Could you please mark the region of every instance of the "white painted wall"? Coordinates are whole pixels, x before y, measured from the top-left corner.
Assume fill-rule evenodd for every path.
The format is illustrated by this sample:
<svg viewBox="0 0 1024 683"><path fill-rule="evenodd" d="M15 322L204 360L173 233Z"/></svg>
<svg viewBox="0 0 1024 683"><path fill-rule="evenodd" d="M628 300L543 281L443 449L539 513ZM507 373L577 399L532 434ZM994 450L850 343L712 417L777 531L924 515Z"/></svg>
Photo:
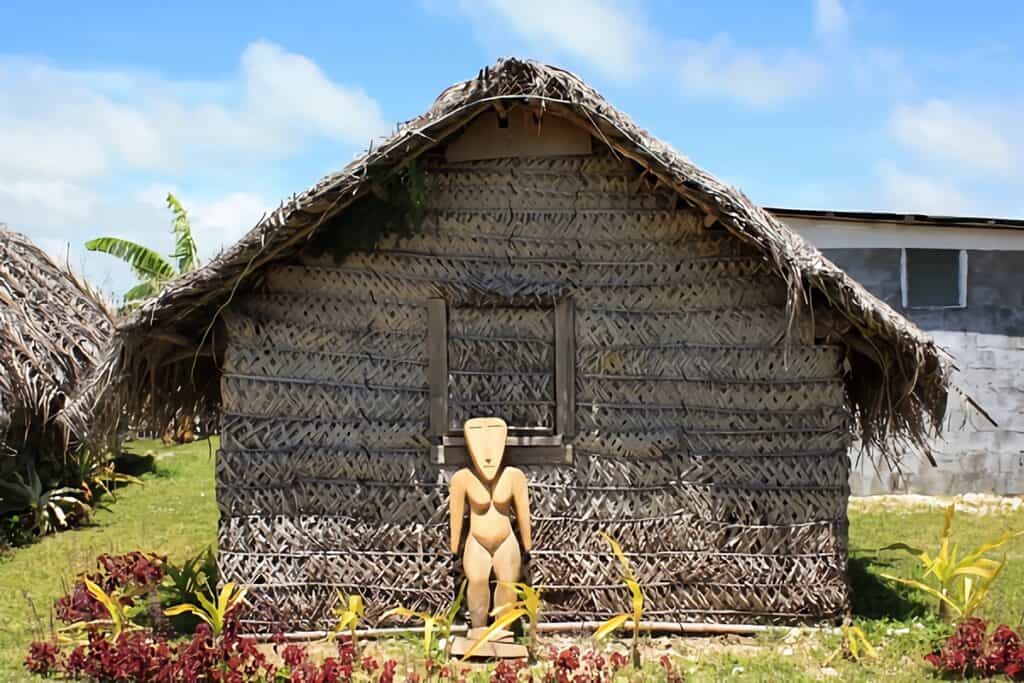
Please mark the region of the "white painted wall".
<svg viewBox="0 0 1024 683"><path fill-rule="evenodd" d="M921 224L857 221L821 218L786 218L780 219L820 249L845 248L918 248L941 249L1004 250L1024 251L1024 229L994 229L967 227L930 226Z"/></svg>

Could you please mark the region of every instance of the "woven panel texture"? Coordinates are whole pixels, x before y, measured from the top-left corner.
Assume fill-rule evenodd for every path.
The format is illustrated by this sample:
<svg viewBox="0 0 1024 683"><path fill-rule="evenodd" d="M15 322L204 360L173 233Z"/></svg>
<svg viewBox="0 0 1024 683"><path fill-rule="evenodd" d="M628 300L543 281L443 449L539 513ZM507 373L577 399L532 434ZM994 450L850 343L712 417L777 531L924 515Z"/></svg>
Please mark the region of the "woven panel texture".
<svg viewBox="0 0 1024 683"><path fill-rule="evenodd" d="M528 578L545 589L547 621L602 619L628 604L613 558L596 533L604 530L621 541L650 597L647 617L658 621L780 624L841 619L848 609L846 501L851 419L841 377L842 353L835 347L815 344L811 318L788 319L785 285L757 253L726 233L705 227L700 213L682 204L677 194L651 185L636 166L602 151L589 157L500 159L449 164L440 157L425 158L431 206L421 231L409 239L386 238L373 253L355 252L340 262L308 255L268 269L262 290L239 298L226 314L228 341L223 377L224 437L217 464L222 578L252 585L248 629L302 631L329 628L338 590L364 595L370 624L394 604L434 610L449 602L461 576L447 549L447 483L455 468L431 464L427 436L430 406L427 348L427 299L442 296L449 304L450 421L490 412L522 426L552 426L554 417L554 304L567 296L575 302L576 430L573 464L527 466L535 530Z"/></svg>

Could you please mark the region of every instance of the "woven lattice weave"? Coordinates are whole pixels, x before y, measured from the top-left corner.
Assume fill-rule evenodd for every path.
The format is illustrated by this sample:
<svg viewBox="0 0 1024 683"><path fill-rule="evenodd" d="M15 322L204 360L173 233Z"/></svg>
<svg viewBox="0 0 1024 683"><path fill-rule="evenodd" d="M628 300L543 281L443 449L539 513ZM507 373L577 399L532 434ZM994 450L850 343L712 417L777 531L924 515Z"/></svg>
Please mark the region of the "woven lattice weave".
<svg viewBox="0 0 1024 683"><path fill-rule="evenodd" d="M335 589L362 592L374 616L395 602L436 609L452 597L454 569L446 550L447 469L431 463L425 439L429 418L426 346L426 299L443 296L450 304L449 357L455 422L485 408L518 423L551 424L552 298L569 296L576 304L577 437L573 465L527 466L537 534L531 572L551 603L546 619L598 619L619 608L625 598L613 563L594 532L605 530L623 540L650 595L650 618L675 621L780 622L840 617L847 606L845 501L850 424L837 347L815 344L810 319L800 319L783 347L787 327L786 286L752 249L729 235L704 229L700 213L680 206L672 192L624 181L640 175L636 166L602 151L589 158L527 158L447 164L439 155L423 159L434 191L423 233L342 261L304 257L268 269L263 290L242 296L229 308L223 375L224 438L218 461L218 496L222 511L219 557L225 578L253 585L250 629L318 630L329 626ZM519 207L495 209L494 187L517 199Z"/></svg>

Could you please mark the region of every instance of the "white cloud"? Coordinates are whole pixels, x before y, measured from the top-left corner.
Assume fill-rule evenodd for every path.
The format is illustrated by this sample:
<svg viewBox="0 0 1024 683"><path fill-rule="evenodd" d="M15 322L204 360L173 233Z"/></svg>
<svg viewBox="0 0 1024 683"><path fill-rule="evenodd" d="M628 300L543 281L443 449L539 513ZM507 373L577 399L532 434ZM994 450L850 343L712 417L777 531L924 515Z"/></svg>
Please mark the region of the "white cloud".
<svg viewBox="0 0 1024 683"><path fill-rule="evenodd" d="M388 132L377 103L362 90L333 82L313 61L265 41L250 44L242 55L239 77L232 81L199 83L167 79L157 74L128 70L65 69L42 61L0 56L0 169L0 177L77 179L94 178L119 170L174 171L226 154L274 158L291 152L313 138L324 138L348 145L365 146L373 136Z"/></svg>
<svg viewBox="0 0 1024 683"><path fill-rule="evenodd" d="M188 81L133 69L68 69L43 60L0 55L0 219L63 259L70 246L71 261L100 287L121 293L135 281L128 269L109 256L85 252L83 242L99 235L116 235L146 244L165 254L173 250L166 194L173 191L191 213L201 254L207 258L224 246L230 245L255 224L272 203L253 187L275 195L258 169L319 142L338 148L338 157L367 144L373 136L390 132L377 103L361 89L332 80L315 62L270 42L252 42L242 53L237 76L220 81Z"/></svg>
<svg viewBox="0 0 1024 683"><path fill-rule="evenodd" d="M248 46L242 56L242 63L245 86L245 112L273 131L280 127L300 133L305 129L332 139L363 145L375 136L388 133L389 127L383 120L377 102L362 90L336 84L311 60L304 56L287 52L277 45L261 41Z"/></svg>
<svg viewBox="0 0 1024 683"><path fill-rule="evenodd" d="M947 181L931 178L903 170L889 163L882 163L875 169L883 206L878 209L899 212L934 214L961 215L975 213L975 204L952 184Z"/></svg>
<svg viewBox="0 0 1024 683"><path fill-rule="evenodd" d="M234 192L211 201L195 203L190 210L193 225L197 235L201 235L203 243L199 245L207 257L215 253L221 248L229 246L238 240L260 220L270 205L264 198L257 194L246 192Z"/></svg>
<svg viewBox="0 0 1024 683"><path fill-rule="evenodd" d="M100 199L90 188L69 180L35 180L27 179L0 183L0 222L6 222L13 230L24 231L30 225L55 230L84 221L95 212Z"/></svg>
<svg viewBox="0 0 1024 683"><path fill-rule="evenodd" d="M824 78L826 68L818 61L794 50L771 56L736 46L728 36L720 35L705 43L691 43L687 45L680 69L680 79L685 89L697 95L727 97L753 106L764 107L776 106L785 101L803 96L816 88Z"/></svg>
<svg viewBox="0 0 1024 683"><path fill-rule="evenodd" d="M815 32L820 36L832 36L843 32L847 27L849 20L848 14L840 0L815 0Z"/></svg>
<svg viewBox="0 0 1024 683"><path fill-rule="evenodd" d="M899 142L923 156L964 165L977 170L1003 175L1015 174L1020 161L1021 151L1001 129L1005 126L1008 131L1017 124L1010 124L1010 118L995 112L984 112L949 101L933 99L918 105L902 105L896 108L888 124L889 131Z"/></svg>
<svg viewBox="0 0 1024 683"><path fill-rule="evenodd" d="M625 78L636 74L642 67L643 53L650 48L655 36L639 13L624 5L605 0L478 0L460 0L459 9L475 20L480 31L486 37L496 33L496 28L509 29L528 42L532 50L540 52L554 51L583 61L615 78Z"/></svg>
<svg viewBox="0 0 1024 683"><path fill-rule="evenodd" d="M224 248L232 245L258 223L268 209L277 207L260 194L252 192L237 191L214 197L197 198L170 184L153 183L142 188L133 194L133 201L153 210L163 217L163 223L169 234L171 217L166 198L168 193L174 194L188 212L201 257L207 260Z"/></svg>

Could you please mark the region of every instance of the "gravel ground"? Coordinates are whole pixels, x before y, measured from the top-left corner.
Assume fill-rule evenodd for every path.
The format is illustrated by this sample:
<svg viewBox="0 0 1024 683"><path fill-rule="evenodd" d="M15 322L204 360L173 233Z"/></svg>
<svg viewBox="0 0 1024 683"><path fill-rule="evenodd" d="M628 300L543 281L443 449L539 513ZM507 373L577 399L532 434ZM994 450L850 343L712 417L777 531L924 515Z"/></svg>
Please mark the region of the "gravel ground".
<svg viewBox="0 0 1024 683"><path fill-rule="evenodd" d="M1019 511L1024 504L1024 496L1002 496L984 493L968 493L956 497L944 496L933 496L914 494L900 494L859 497L851 497L849 503L851 510L859 512L891 511L895 512L906 511L919 511L944 508L956 500L958 513L981 515L1009 513Z"/></svg>

